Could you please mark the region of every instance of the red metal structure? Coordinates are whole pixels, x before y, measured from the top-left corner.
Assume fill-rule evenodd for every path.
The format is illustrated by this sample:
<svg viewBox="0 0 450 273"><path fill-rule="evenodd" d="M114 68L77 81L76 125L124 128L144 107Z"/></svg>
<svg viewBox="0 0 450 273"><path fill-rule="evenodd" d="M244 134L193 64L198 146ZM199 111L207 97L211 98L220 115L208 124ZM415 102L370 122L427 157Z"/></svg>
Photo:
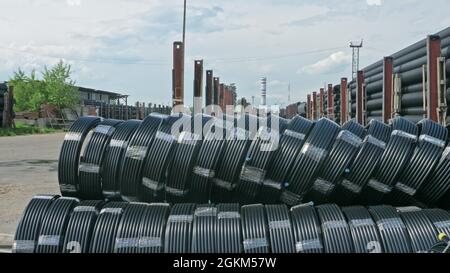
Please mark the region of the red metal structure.
<svg viewBox="0 0 450 273"><path fill-rule="evenodd" d="M220 78L218 77L214 77L213 80L213 99L214 105L219 105L219 100L220 100L219 96L220 82Z"/></svg>
<svg viewBox="0 0 450 273"><path fill-rule="evenodd" d="M311 112L311 107L312 109L311 102L311 96L309 93L307 96L307 107L306 111L307 119L312 119Z"/></svg>
<svg viewBox="0 0 450 273"><path fill-rule="evenodd" d="M319 99L319 112L320 112L319 114L321 119L324 115L324 88L320 88Z"/></svg>
<svg viewBox="0 0 450 273"><path fill-rule="evenodd" d="M427 66L428 70L427 77L427 100L428 104L427 111L427 116L432 120L438 122L438 103L439 99L438 88L438 59L441 55L441 40L439 36L435 35L430 35L427 39Z"/></svg>
<svg viewBox="0 0 450 273"><path fill-rule="evenodd" d="M393 77L394 69L393 58L391 57L385 57L383 62L383 104L382 106L383 122L388 123L388 121L392 118L393 106Z"/></svg>
<svg viewBox="0 0 450 273"><path fill-rule="evenodd" d="M312 97L312 116L313 120L317 120L318 119L317 102L317 92L313 92Z"/></svg>
<svg viewBox="0 0 450 273"><path fill-rule="evenodd" d="M328 84L327 101L328 106L327 108L328 118L332 120L334 120L334 101L333 90L333 86L332 84Z"/></svg>
<svg viewBox="0 0 450 273"><path fill-rule="evenodd" d="M356 105L356 118L357 122L363 125L365 124L365 120L364 116L365 108L364 85L364 72L362 71L358 71L357 76L357 84Z"/></svg>
<svg viewBox="0 0 450 273"><path fill-rule="evenodd" d="M184 105L184 46L182 42L174 42L173 47L173 61L172 80L173 92L172 96L172 100L173 106Z"/></svg>
<svg viewBox="0 0 450 273"><path fill-rule="evenodd" d="M348 121L348 112L347 108L348 106L347 91L348 79L346 78L341 78L341 88L340 93L341 91L341 124L343 124Z"/></svg>
<svg viewBox="0 0 450 273"><path fill-rule="evenodd" d="M202 106L203 92L202 93L203 87L203 60L195 60L194 63L194 75L193 90L194 90L193 95L194 111L195 109L196 113L201 113Z"/></svg>
<svg viewBox="0 0 450 273"><path fill-rule="evenodd" d="M208 70L206 71L206 75L205 94L205 106L208 106L213 104L214 103L214 99L213 94L214 96L213 89L213 70Z"/></svg>

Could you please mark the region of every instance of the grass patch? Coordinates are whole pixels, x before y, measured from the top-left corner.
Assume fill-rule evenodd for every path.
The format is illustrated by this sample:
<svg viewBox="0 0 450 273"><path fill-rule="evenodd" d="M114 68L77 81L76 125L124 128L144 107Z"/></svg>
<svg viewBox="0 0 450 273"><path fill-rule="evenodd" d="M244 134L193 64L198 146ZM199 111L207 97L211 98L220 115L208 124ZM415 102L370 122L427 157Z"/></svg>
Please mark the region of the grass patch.
<svg viewBox="0 0 450 273"><path fill-rule="evenodd" d="M27 135L40 134L46 134L53 133L57 132L57 130L49 128L42 128L18 122L16 122L16 128L8 129L0 128L0 137L11 136Z"/></svg>

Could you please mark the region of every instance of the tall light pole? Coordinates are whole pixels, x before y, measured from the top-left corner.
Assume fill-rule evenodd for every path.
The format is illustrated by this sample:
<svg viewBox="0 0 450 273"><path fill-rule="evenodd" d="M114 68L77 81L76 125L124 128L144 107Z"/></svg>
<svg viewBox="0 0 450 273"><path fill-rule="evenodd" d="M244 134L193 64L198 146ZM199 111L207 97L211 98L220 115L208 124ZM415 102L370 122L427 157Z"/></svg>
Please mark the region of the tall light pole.
<svg viewBox="0 0 450 273"><path fill-rule="evenodd" d="M355 80L357 76L357 72L359 71L359 54L360 50L363 46L363 41L362 39L360 43L358 43L350 42L349 45L352 50L352 79Z"/></svg>
<svg viewBox="0 0 450 273"><path fill-rule="evenodd" d="M184 0L184 4L183 19L183 29L182 40L184 47L185 48L186 48L185 45L185 39L186 23L186 0Z"/></svg>

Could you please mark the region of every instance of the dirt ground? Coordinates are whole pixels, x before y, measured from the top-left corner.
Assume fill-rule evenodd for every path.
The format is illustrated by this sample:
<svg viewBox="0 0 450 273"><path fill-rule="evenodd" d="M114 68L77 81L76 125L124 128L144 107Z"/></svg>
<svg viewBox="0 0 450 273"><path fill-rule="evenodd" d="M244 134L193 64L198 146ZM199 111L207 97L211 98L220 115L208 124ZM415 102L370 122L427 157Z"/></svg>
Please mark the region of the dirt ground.
<svg viewBox="0 0 450 273"><path fill-rule="evenodd" d="M29 201L34 195L43 193L52 194L59 194L59 189L57 179L57 164L60 148L64 137L64 133L55 133L57 134L41 135L6 137L0 137L0 246L9 245L21 215L25 207Z"/></svg>

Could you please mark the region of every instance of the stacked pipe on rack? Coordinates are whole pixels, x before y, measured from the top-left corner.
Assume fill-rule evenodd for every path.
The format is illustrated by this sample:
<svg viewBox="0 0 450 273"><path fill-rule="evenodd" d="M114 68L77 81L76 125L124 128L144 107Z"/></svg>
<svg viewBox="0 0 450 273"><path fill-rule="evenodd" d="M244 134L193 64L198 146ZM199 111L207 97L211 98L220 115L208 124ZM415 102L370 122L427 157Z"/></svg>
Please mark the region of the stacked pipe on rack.
<svg viewBox="0 0 450 273"><path fill-rule="evenodd" d="M396 208L388 206L362 207L347 207L341 208L333 204L322 205L315 207L311 204L303 204L289 209L284 205L247 205L241 207L237 204L200 205L190 204L177 204L172 207L168 204L158 203L151 204L90 201L80 202L76 199L56 196L36 196L30 201L23 214L16 231L13 252L18 253L266 253L432 253L444 250L445 243L439 241L440 233L450 231L450 214L444 210L411 208Z"/></svg>

